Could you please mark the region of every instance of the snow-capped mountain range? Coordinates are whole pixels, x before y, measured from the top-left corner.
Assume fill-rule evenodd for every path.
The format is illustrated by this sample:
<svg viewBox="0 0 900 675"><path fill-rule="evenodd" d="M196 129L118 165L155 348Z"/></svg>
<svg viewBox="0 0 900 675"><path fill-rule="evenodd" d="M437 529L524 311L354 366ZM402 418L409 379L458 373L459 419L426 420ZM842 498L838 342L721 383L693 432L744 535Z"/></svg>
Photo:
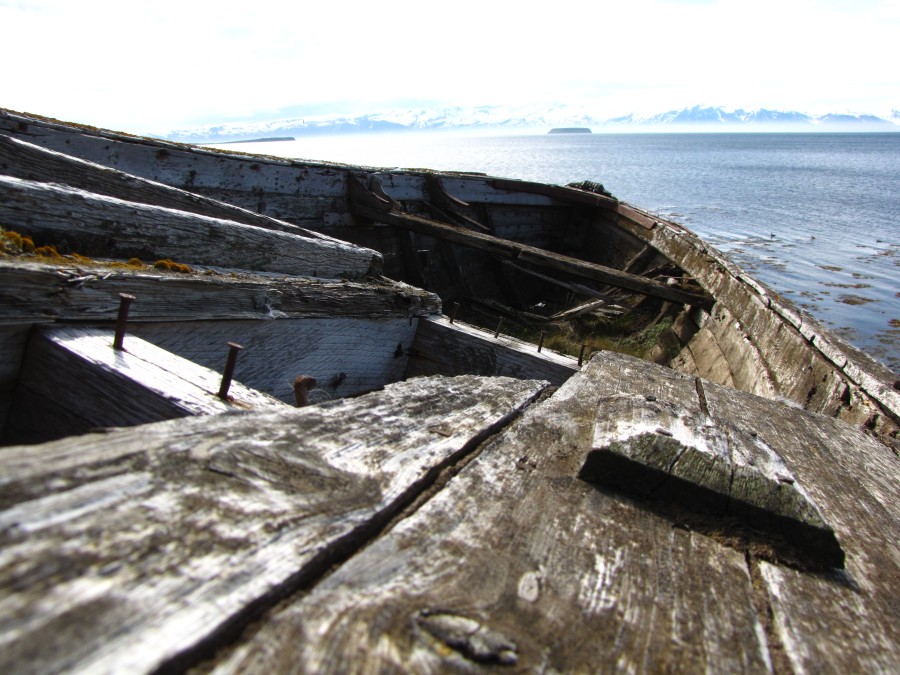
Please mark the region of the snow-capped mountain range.
<svg viewBox="0 0 900 675"><path fill-rule="evenodd" d="M399 132L415 130L492 130L503 131L546 130L556 127L584 127L603 132L630 131L900 131L900 110L893 110L888 118L867 114L832 113L817 116L795 111L727 109L720 107L697 106L649 115L630 114L611 118L602 118L593 114L586 107L558 105L539 107L496 106L405 109L354 116L323 116L274 120L265 122L228 123L170 132L162 136L170 140L195 143L210 143L274 137L371 132Z"/></svg>

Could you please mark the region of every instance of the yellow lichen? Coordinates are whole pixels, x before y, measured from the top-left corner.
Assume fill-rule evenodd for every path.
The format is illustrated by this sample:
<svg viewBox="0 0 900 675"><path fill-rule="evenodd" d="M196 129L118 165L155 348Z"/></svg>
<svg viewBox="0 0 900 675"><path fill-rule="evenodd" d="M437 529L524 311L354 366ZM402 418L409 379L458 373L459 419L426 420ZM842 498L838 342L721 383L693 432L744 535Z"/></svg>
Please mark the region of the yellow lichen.
<svg viewBox="0 0 900 675"><path fill-rule="evenodd" d="M34 253L40 256L51 258L60 258L62 257L54 246L50 245L45 245L34 249Z"/></svg>
<svg viewBox="0 0 900 675"><path fill-rule="evenodd" d="M161 259L154 262L153 268L182 273L190 273L191 269L188 265L174 262L170 259Z"/></svg>
<svg viewBox="0 0 900 675"><path fill-rule="evenodd" d="M12 245L20 249L22 248L22 242L23 244L22 236L18 233L14 231L4 231L2 234L7 243Z"/></svg>

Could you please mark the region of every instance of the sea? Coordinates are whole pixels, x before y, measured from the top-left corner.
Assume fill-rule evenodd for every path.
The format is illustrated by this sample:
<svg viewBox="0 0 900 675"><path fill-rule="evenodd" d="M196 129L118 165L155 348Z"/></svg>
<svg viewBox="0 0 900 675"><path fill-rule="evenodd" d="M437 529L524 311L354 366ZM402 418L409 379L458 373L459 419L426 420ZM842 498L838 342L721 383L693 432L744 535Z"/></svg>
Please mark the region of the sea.
<svg viewBox="0 0 900 675"><path fill-rule="evenodd" d="M230 149L288 157L392 168L421 168L472 172L558 184L587 180L601 183L617 198L685 225L760 280L801 307L843 337L900 374L900 133L665 133L476 135L447 132L409 132L401 134L362 134L302 137L298 140L221 146Z"/></svg>

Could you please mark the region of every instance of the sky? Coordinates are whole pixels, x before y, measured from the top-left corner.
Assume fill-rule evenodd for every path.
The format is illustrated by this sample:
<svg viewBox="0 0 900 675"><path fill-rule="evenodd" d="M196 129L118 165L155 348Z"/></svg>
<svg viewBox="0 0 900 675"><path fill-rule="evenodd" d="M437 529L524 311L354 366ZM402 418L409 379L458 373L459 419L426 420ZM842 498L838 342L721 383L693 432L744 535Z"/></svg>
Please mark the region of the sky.
<svg viewBox="0 0 900 675"><path fill-rule="evenodd" d="M399 0L280 1L268 0L0 0L0 107L135 133L160 133L223 122L323 115L354 115L414 107L565 104L581 106L598 117L656 113L695 105L792 110L813 114L852 112L887 116L900 107L900 61L896 46L900 30L900 0L596 0L592 2L462 0L446 3Z"/></svg>

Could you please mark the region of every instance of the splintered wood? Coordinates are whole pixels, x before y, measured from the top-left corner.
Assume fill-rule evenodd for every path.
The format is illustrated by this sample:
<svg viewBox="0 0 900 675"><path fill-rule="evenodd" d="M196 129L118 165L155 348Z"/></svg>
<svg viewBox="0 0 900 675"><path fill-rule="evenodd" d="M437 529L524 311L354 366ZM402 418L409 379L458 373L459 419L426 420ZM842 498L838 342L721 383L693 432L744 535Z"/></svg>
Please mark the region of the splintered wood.
<svg viewBox="0 0 900 675"><path fill-rule="evenodd" d="M0 670L7 672L99 671L114 672L150 671L197 657L193 654L291 591L318 578L333 563L374 536L392 514L428 487L440 470L476 448L479 440L506 422L543 389L545 383L499 378L423 378L351 401L278 413L192 418L38 446L6 448L0 454L0 543L0 646Z"/></svg>
<svg viewBox="0 0 900 675"><path fill-rule="evenodd" d="M624 356L602 352L553 394L511 418L542 390L541 383L478 377L413 379L358 399L281 414L195 419L0 453L3 480L2 553L3 666L8 670L139 670L198 666L214 672L470 672L486 664L526 672L772 672L888 672L900 669L900 555L890 534L899 530L900 467L889 449L844 423L711 384ZM846 557L843 570L819 560L815 550L791 556L773 542L781 535L728 512L706 511L703 497L723 475L695 457L675 503L611 486L617 465L595 466L590 481L581 476L591 457L640 427L699 453L716 447L735 469L760 472L755 509L781 519L787 514L829 528ZM773 482L794 488L804 501L768 499ZM381 527L403 502L411 505L388 529ZM691 438L686 429L698 419L706 430ZM468 462L452 464L482 441Z"/></svg>

